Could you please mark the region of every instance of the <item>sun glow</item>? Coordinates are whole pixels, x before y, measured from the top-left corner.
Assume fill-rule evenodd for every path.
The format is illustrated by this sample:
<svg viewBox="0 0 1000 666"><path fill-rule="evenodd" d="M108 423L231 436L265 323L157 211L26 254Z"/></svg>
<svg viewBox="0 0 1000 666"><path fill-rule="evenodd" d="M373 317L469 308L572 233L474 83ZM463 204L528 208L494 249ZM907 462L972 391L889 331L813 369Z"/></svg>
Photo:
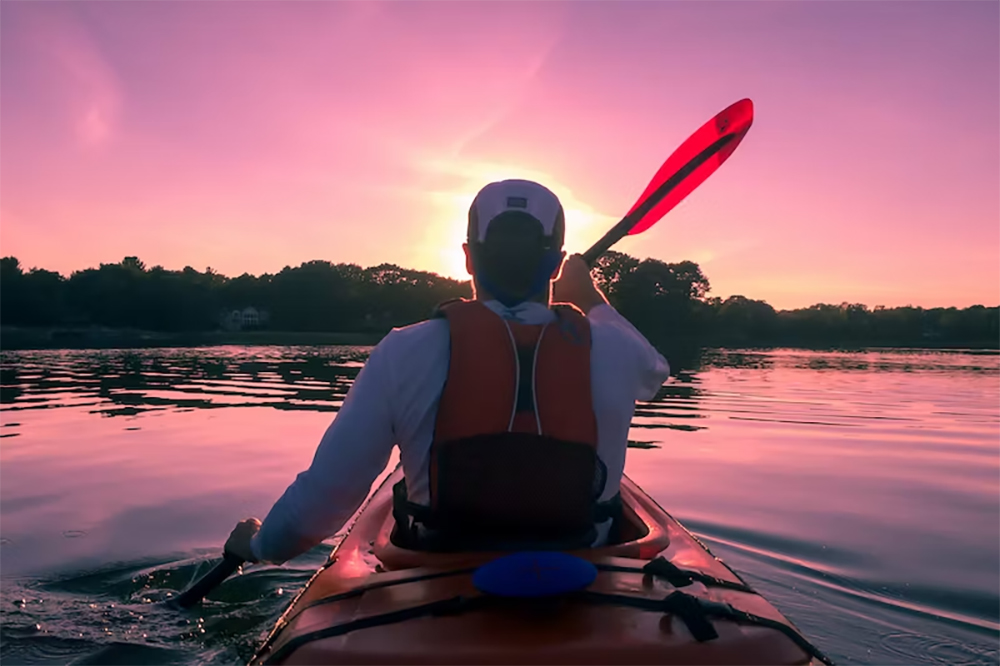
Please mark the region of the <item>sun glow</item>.
<svg viewBox="0 0 1000 666"><path fill-rule="evenodd" d="M434 221L427 226L428 232L419 253L428 265L441 274L458 279L468 279L464 254L461 248L466 239L468 210L479 189L491 182L514 178L533 180L546 186L558 196L563 205L566 218L566 234L565 249L567 253L582 252L616 222L617 218L602 213L575 196L572 190L552 175L535 170L500 164L465 160L433 161L425 165L426 170L454 182L451 187L426 193L429 198Z"/></svg>

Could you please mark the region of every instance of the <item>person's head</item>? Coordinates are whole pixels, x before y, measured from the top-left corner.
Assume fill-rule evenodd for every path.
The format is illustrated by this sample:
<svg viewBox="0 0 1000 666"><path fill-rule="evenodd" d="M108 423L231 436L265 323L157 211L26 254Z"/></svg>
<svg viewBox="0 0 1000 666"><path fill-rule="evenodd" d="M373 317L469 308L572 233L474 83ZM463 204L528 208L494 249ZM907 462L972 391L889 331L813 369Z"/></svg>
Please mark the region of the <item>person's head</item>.
<svg viewBox="0 0 1000 666"><path fill-rule="evenodd" d="M562 250L565 228L564 211L557 196L542 185L527 180L507 180L488 184L476 196L469 210L468 241L463 245L466 255L466 268L473 278L477 299L495 298L509 307L531 299L548 303L550 282L556 276L565 254Z"/></svg>

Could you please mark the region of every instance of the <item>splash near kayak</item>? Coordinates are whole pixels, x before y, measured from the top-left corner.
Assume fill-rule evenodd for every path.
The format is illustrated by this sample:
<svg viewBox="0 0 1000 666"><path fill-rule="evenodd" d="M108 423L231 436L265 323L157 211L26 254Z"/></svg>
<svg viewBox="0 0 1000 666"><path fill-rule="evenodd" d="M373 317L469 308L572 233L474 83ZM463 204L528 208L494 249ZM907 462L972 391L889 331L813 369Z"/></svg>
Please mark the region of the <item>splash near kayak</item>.
<svg viewBox="0 0 1000 666"><path fill-rule="evenodd" d="M626 476L621 485L623 511L608 546L569 553L424 552L402 548L394 542L395 522L392 515L392 486L403 477L398 467L368 500L348 534L283 615L251 662L257 664L686 664L831 664L774 606L757 593Z"/></svg>

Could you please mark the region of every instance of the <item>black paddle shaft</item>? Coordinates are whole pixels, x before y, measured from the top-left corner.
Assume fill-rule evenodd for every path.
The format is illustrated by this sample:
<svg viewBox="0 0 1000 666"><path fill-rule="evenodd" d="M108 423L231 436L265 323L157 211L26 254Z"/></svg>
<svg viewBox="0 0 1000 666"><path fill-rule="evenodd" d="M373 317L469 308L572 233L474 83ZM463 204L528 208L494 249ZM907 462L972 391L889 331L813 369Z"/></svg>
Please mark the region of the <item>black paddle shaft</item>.
<svg viewBox="0 0 1000 666"><path fill-rule="evenodd" d="M582 255L588 266L592 267L603 254L622 238L679 184L699 167L716 154L739 134L728 134L721 137L692 159L662 184L638 207L613 227L598 241Z"/></svg>
<svg viewBox="0 0 1000 666"><path fill-rule="evenodd" d="M188 608L198 603L212 590L232 574L244 563L243 559L226 552L223 556L223 560L179 596L172 600L174 604L182 608Z"/></svg>

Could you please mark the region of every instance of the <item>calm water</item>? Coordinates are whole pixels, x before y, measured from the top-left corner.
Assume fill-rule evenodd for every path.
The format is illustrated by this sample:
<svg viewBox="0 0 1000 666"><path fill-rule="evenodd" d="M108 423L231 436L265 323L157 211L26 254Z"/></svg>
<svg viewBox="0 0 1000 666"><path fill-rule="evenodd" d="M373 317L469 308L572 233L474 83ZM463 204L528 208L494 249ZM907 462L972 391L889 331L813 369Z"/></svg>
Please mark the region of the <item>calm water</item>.
<svg viewBox="0 0 1000 666"><path fill-rule="evenodd" d="M782 350L769 352L706 353L698 370L674 376L655 401L637 408L627 472L766 596L839 663L902 664L997 664L1000 652L1000 355L920 352L828 353ZM187 613L164 610L155 604L207 571L234 522L247 515L261 516L305 465L367 355L367 348L234 348L3 353L0 424L0 589L0 659L4 664L141 663L233 664L249 658L255 645L330 549L326 544L282 567L254 567L224 584L203 607Z"/></svg>

